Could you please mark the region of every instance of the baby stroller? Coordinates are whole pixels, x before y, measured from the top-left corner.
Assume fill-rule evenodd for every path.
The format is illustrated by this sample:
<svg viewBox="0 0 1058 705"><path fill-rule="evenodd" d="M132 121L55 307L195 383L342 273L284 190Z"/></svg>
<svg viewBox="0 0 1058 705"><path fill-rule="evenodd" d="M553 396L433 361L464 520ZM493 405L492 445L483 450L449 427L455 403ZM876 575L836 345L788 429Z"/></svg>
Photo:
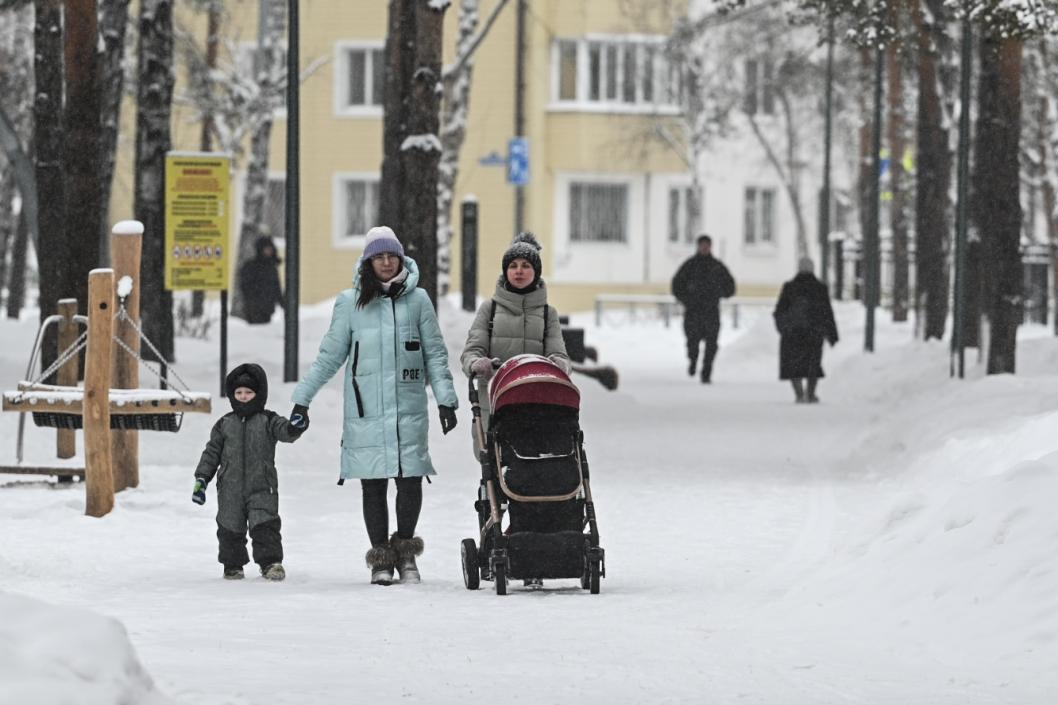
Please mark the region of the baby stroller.
<svg viewBox="0 0 1058 705"><path fill-rule="evenodd" d="M578 421L580 393L564 372L544 356L525 354L510 359L499 368L488 389L492 415L486 430L473 375L470 380L469 393L482 476L476 505L480 535L477 542L470 538L462 540L461 552L464 581L468 590L478 589L481 580L493 580L497 595L507 594L507 580L580 578L582 588L598 595L605 568L589 481L589 471ZM505 531L501 525L506 512L509 525Z"/></svg>

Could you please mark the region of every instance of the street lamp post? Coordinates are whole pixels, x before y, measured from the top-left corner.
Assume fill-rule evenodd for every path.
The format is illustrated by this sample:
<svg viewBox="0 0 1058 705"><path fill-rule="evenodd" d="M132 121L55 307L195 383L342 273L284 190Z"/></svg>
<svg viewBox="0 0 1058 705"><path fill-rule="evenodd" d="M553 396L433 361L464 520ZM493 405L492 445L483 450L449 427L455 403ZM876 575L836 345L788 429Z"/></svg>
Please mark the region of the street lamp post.
<svg viewBox="0 0 1058 705"><path fill-rule="evenodd" d="M300 279L299 183L299 33L298 0L288 0L287 104L287 130L286 141L287 159L285 218L285 258L284 345L284 382L298 382L298 355Z"/></svg>

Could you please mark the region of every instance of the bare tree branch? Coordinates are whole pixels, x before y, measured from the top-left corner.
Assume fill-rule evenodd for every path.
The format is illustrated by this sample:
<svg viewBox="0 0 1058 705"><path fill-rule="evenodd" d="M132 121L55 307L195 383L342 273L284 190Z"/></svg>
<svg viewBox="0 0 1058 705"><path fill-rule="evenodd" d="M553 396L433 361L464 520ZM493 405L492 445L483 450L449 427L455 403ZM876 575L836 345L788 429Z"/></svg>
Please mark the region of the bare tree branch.
<svg viewBox="0 0 1058 705"><path fill-rule="evenodd" d="M442 74L442 80L447 82L453 80L463 68L467 62L474 54L479 46L488 34L499 15L509 0L499 0L480 31L471 39L459 53L452 65L443 69Z"/></svg>

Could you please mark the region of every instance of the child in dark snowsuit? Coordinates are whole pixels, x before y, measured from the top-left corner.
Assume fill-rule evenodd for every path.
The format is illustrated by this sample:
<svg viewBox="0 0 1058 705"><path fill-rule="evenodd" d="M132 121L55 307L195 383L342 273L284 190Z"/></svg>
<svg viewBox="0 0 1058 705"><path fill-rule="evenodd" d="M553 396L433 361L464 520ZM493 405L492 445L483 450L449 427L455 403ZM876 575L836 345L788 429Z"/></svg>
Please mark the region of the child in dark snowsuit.
<svg viewBox="0 0 1058 705"><path fill-rule="evenodd" d="M263 369L257 364L243 364L234 368L226 377L225 390L234 411L217 420L195 472L194 502L204 505L206 485L217 475L219 563L224 564L224 579L240 579L244 577L243 568L249 561L246 549L247 526L252 540L253 557L265 579L279 581L285 578L278 508L278 482L275 464L276 442L295 442L307 427L307 420L301 417L294 420L297 424L265 408L267 397L267 378Z"/></svg>

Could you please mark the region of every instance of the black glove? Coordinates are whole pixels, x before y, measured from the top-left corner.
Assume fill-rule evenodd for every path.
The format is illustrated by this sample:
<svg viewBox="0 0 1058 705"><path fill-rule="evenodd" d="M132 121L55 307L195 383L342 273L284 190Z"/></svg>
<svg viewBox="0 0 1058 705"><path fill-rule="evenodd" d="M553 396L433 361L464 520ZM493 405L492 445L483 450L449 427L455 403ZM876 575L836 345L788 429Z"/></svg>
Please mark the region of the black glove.
<svg viewBox="0 0 1058 705"><path fill-rule="evenodd" d="M457 418L454 409L449 406L441 405L438 407L441 426L443 433L446 434L457 426Z"/></svg>
<svg viewBox="0 0 1058 705"><path fill-rule="evenodd" d="M308 407L299 404L295 404L289 418L290 423L299 433L303 433L309 426L309 422Z"/></svg>
<svg viewBox="0 0 1058 705"><path fill-rule="evenodd" d="M206 488L209 482L200 478L196 478L196 480L193 491L192 498L193 502L200 505L204 505L206 501Z"/></svg>

